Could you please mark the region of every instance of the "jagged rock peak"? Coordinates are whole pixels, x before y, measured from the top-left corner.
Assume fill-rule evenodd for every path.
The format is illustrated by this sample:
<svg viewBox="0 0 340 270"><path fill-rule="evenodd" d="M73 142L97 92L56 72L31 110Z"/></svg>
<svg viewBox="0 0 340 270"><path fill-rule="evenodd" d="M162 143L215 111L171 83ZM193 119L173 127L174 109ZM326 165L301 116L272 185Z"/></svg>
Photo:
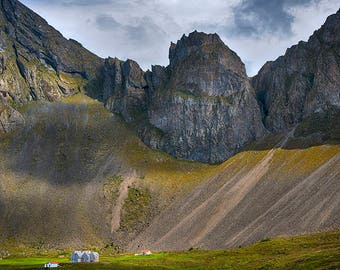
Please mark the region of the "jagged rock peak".
<svg viewBox="0 0 340 270"><path fill-rule="evenodd" d="M176 43L171 42L169 59L170 57L170 60L175 53L176 53L176 49L183 47L188 47L201 46L202 44L209 43L218 43L222 45L224 45L223 41L220 38L216 33L212 34L207 34L203 32L199 32L195 31L186 36L184 33L180 40Z"/></svg>
<svg viewBox="0 0 340 270"><path fill-rule="evenodd" d="M340 10L339 8L338 12L327 17L326 21L322 27L318 30L315 31L313 35L309 38L308 42L312 42L316 40L317 39L322 43L329 43L340 42L340 37L338 34L340 27Z"/></svg>
<svg viewBox="0 0 340 270"><path fill-rule="evenodd" d="M288 49L285 54L274 61L266 63L252 81L253 86L257 94L258 100L262 108L264 123L269 130L277 132L283 130L300 122L311 114L340 108L340 60L339 56L340 30L340 12L329 16L323 26L318 30L314 32L307 42L302 41Z"/></svg>
<svg viewBox="0 0 340 270"><path fill-rule="evenodd" d="M178 43L171 43L169 53L170 67L172 68L183 63L183 61L190 60L199 59L205 59L205 62L213 62L221 64L240 76L246 76L245 67L238 55L227 46L224 43L221 39L217 34L208 34L201 32L194 31L187 36L183 35L181 39L176 42ZM187 62L184 64L188 64Z"/></svg>
<svg viewBox="0 0 340 270"><path fill-rule="evenodd" d="M206 34L195 31L187 36L183 36L176 44L172 44L170 48L170 64L167 68L154 66L151 73L146 73L146 79L148 83L148 102L146 108L149 123L141 133L143 141L151 147L161 149L174 156L186 159L212 163L222 162L240 149L246 144L262 136L266 132L261 122L260 111L246 74L244 65L239 57L223 43L217 34Z"/></svg>
<svg viewBox="0 0 340 270"><path fill-rule="evenodd" d="M51 26L41 17L18 1L14 0L0 0L0 96L8 100L8 104L19 103L24 103L30 100L43 100L54 101L60 98L71 95L82 90L94 92L100 87L100 83L95 83L104 63L104 60L85 49L81 44L72 39L68 40L59 32Z"/></svg>

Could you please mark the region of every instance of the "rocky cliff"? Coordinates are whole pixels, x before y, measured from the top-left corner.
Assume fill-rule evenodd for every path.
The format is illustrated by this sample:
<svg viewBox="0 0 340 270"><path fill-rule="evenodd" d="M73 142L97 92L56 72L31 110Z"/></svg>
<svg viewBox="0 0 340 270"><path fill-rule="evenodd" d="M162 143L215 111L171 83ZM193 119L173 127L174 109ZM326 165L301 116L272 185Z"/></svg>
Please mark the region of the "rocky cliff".
<svg viewBox="0 0 340 270"><path fill-rule="evenodd" d="M223 248L249 244L264 238L339 228L340 131L339 126L339 53L338 44L339 14L331 16L323 27L313 35L309 41L289 49L286 55L266 65L252 81L256 94L247 77L243 64L237 55L222 43L218 36L195 32L182 38L170 48L170 63L168 67L154 66L151 71L144 72L133 60L122 61L115 58L101 59L86 50L77 42L65 39L41 18L15 0L0 1L0 249L13 254L28 254L33 249L40 254L53 248L105 248L110 250L150 248L157 250L200 248ZM236 152L240 152L219 165L211 165L177 159L161 151L155 151L145 146L137 136L136 129L145 143L155 148L162 149L175 156L214 163L224 160ZM262 122L272 131L285 130L278 134L271 134L247 146L243 145L267 134ZM114 114L105 109L102 103L87 96L102 100ZM296 129L286 132L289 126L296 123Z"/></svg>
<svg viewBox="0 0 340 270"><path fill-rule="evenodd" d="M103 60L85 49L77 41L65 39L58 31L53 28L42 18L16 0L0 0L0 100L2 108L7 108L6 112L13 115L14 110L11 105L24 103L30 100L41 100L54 101L62 97L70 95L85 89L87 87L95 87L95 84L88 84L98 76ZM7 124L7 118L2 117L2 122Z"/></svg>
<svg viewBox="0 0 340 270"><path fill-rule="evenodd" d="M114 81L109 91L104 90L107 107L120 114L128 121L133 120L133 116L141 112L144 117L144 125L139 125L139 131L145 143L152 147L164 150L174 156L187 159L213 163L221 162L240 150L242 146L257 139L265 134L265 130L261 121L260 112L255 96L254 91L248 81L244 65L238 56L222 42L218 35L194 32L187 36L183 36L176 45L172 42L169 53L170 65L166 67L154 66L151 72L147 72L143 78L141 69L132 60L122 63L113 59L109 69L110 79L105 80L109 86Z"/></svg>
<svg viewBox="0 0 340 270"><path fill-rule="evenodd" d="M339 32L340 16L339 12L328 18L324 25L309 38L308 42L302 42L287 50L286 54L275 61L266 63L257 76L251 79L246 76L244 65L238 56L226 46L216 34L207 34L195 32L183 37L175 44L171 44L169 54L170 63L168 67L155 66L143 76L143 72L137 64L130 60L124 63L118 60L108 60L106 65L107 69L104 86L104 98L107 108L122 115L127 122L138 121L137 128L141 137L146 144L154 148L161 149L176 157L212 163L221 162L240 150L243 146L265 135L268 130L274 132L286 130L312 114L339 109L340 103L340 83ZM124 71L123 66L129 66L129 72Z"/></svg>
<svg viewBox="0 0 340 270"><path fill-rule="evenodd" d="M23 116L16 110L7 104L5 100L0 100L0 133L6 133L11 131L14 130L20 126L25 122Z"/></svg>
<svg viewBox="0 0 340 270"><path fill-rule="evenodd" d="M169 52L170 65L166 67L153 66L151 71L144 72L134 60L122 61L116 58L101 59L85 49L76 41L66 39L43 19L16 0L6 1L2 0L0 16L0 60L1 132L8 131L14 128L22 122L22 118L13 105L33 100L41 100L54 101L81 91L104 102L106 108L122 116L125 121L133 124L144 142L152 148L160 149L176 157L212 163L219 163L236 153L246 145L262 137L270 131L282 131L315 112L326 111L332 108L338 108L340 103L339 90L340 73L339 66L339 12L329 17L323 27L314 33L308 42L302 42L287 50L286 54L275 61L267 63L251 81L247 76L244 65L236 53L229 49L216 34L207 34L195 32L181 38L176 44L172 43Z"/></svg>
<svg viewBox="0 0 340 270"><path fill-rule="evenodd" d="M130 122L135 120L146 110L147 102L146 90L147 86L143 71L136 62L132 60L128 60L124 62L116 58L109 58L105 60L104 73L103 94L103 98L106 108L121 115L125 121Z"/></svg>
<svg viewBox="0 0 340 270"><path fill-rule="evenodd" d="M307 42L302 41L287 50L285 55L280 57L275 61L266 63L259 72L259 74L253 78L252 83L256 91L259 102L262 107L264 123L266 127L272 131L279 131L300 122L312 113L326 111L333 108L339 109L340 105L340 49L339 45L340 41L340 10L337 13L328 17L324 25L311 36Z"/></svg>

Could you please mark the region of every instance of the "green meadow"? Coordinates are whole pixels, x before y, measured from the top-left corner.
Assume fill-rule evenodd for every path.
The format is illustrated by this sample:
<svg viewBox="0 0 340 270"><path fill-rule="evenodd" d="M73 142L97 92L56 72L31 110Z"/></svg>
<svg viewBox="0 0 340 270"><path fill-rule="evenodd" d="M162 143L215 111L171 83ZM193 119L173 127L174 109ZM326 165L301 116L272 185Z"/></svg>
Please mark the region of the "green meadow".
<svg viewBox="0 0 340 270"><path fill-rule="evenodd" d="M244 269L319 269L340 269L340 232L331 232L287 238L264 239L250 246L226 250L191 250L180 252L165 252L153 254L149 256L136 256L128 254L109 256L101 256L100 263L88 264L70 264L68 258L38 257L27 258L11 257L0 260L0 269L42 269L44 263L51 260L59 262L62 269L235 269L239 270Z"/></svg>

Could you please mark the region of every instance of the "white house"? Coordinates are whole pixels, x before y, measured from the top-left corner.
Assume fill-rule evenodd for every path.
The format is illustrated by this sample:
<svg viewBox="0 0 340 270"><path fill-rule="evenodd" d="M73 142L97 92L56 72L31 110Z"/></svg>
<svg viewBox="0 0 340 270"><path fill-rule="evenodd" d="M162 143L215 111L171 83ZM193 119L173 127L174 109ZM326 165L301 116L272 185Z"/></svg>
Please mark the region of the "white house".
<svg viewBox="0 0 340 270"><path fill-rule="evenodd" d="M81 251L74 251L72 254L71 258L71 262L74 263L81 262L82 253L84 252Z"/></svg>
<svg viewBox="0 0 340 270"><path fill-rule="evenodd" d="M57 262L49 262L43 265L45 266L43 267L48 268L55 268L59 267L59 263Z"/></svg>
<svg viewBox="0 0 340 270"><path fill-rule="evenodd" d="M74 263L83 262L81 263L99 262L99 255L97 252L87 251L74 251L72 254L71 258L71 262Z"/></svg>

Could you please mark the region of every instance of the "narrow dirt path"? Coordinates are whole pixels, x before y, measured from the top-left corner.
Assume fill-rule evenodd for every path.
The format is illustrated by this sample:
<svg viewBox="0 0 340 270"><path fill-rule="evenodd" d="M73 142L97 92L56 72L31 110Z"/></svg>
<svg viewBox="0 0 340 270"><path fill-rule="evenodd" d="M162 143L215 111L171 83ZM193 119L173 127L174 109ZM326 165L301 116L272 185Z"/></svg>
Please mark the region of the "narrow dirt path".
<svg viewBox="0 0 340 270"><path fill-rule="evenodd" d="M117 200L113 206L112 212L111 227L111 233L113 233L119 229L120 225L121 217L121 213L124 202L128 197L128 193L129 187L130 186L132 185L136 178L136 173L134 170L130 175L126 176L120 186L118 199Z"/></svg>

